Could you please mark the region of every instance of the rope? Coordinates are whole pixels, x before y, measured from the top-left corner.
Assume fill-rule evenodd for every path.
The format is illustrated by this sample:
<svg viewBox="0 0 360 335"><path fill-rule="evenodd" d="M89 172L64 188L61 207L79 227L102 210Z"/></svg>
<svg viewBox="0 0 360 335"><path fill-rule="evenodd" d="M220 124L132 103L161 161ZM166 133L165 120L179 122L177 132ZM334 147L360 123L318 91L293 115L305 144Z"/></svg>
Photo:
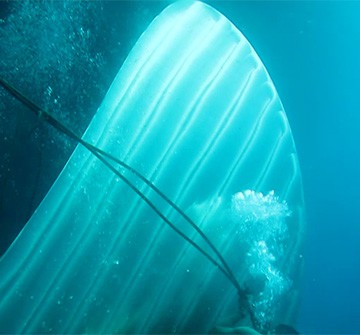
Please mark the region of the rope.
<svg viewBox="0 0 360 335"><path fill-rule="evenodd" d="M244 306L249 313L254 327L256 322L253 311L250 307L246 292L239 284L231 269L219 251L206 235L187 214L172 201L150 181L138 171L119 159L95 146L84 140L63 124L48 112L37 105L9 83L0 77L0 83L9 93L26 106L37 116L86 148L116 175L124 181L142 200L146 202L151 209L168 225L177 233L201 253L215 266L224 274L237 290L239 297L239 304ZM108 160L118 164L139 178L161 197L165 201L185 220L193 227L213 251L219 259L220 263L176 227L154 204L147 196L143 193L125 176L114 167Z"/></svg>

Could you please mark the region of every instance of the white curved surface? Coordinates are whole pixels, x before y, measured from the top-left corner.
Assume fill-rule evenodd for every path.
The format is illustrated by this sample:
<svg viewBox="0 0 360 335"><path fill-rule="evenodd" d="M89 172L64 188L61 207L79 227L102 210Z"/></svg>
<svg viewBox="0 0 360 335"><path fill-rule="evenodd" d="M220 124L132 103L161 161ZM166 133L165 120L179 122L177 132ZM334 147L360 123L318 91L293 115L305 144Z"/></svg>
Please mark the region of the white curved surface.
<svg viewBox="0 0 360 335"><path fill-rule="evenodd" d="M234 194L249 189L266 194L273 190L280 200L288 204L292 215L286 220L289 236L284 246L285 252L277 264L282 272L294 282L290 295L284 296L274 312L275 322L291 322L296 309L297 279L301 260L299 255L303 228L303 200L301 180L295 147L282 105L267 72L249 42L226 18L210 7L199 2L180 2L169 6L152 23L139 40L116 77L83 138L123 160L141 172L177 204L192 215L219 248L242 283L249 270L246 266L236 223L221 222ZM205 332L237 310L237 294L229 281L207 260L165 225L137 196L100 162L83 148L78 147L48 194L11 247L0 262L0 331L10 333L136 333ZM144 186L137 182L141 190L147 195L187 233L194 234L170 209Z"/></svg>

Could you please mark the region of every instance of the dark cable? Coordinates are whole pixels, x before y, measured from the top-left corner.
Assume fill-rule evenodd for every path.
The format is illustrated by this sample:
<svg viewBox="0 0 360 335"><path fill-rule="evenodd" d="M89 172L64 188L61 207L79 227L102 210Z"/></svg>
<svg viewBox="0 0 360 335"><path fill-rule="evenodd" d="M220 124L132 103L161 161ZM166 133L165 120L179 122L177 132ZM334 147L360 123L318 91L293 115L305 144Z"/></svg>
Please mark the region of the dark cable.
<svg viewBox="0 0 360 335"><path fill-rule="evenodd" d="M240 301L244 303L249 311L252 323L254 323L254 317L248 301L246 292L240 286L234 274L221 254L212 242L208 238L202 230L193 222L189 216L152 183L138 171L119 159L84 140L50 114L50 113L38 106L23 94L6 81L0 77L0 83L7 91L31 110L39 117L86 148L104 164L116 175L120 178L153 209L156 214L176 232L200 252L224 274L236 288L238 292ZM123 167L132 173L143 181L184 218L199 234L214 252L218 257L223 267L210 255L205 251L196 243L183 233L166 217L161 212L131 181L122 174L111 164L103 157L105 157L109 159Z"/></svg>

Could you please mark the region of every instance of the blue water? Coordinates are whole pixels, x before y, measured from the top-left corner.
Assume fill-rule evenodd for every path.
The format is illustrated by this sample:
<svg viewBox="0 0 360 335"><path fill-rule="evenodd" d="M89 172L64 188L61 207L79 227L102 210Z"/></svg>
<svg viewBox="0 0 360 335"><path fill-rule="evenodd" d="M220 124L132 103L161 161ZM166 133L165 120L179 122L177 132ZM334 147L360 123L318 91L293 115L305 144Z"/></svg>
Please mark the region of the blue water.
<svg viewBox="0 0 360 335"><path fill-rule="evenodd" d="M296 143L303 175L307 213L306 260L304 286L298 329L305 333L360 333L360 292L358 286L360 279L360 214L358 192L360 184L360 115L359 88L360 62L360 24L358 20L360 9L360 2L284 2L229 3L220 5L246 35L258 52L273 79L286 110Z"/></svg>
<svg viewBox="0 0 360 335"><path fill-rule="evenodd" d="M357 18L360 12L360 2L269 2L265 4L261 2L250 6L246 3L228 5L246 8L242 14L240 8L233 17L239 24L262 58L274 81L284 105L294 134L302 169L307 209L306 264L302 302L298 325L299 330L306 333L360 333L360 295L358 287L360 276L360 256L359 249L360 227L359 203L357 193L360 185L359 170L360 117L359 113L358 84L360 69L360 25Z"/></svg>
<svg viewBox="0 0 360 335"><path fill-rule="evenodd" d="M303 290L297 328L301 333L360 333L360 291L357 286L360 281L360 211L357 191L360 185L360 109L358 81L360 76L360 2L332 2L213 1L212 5L229 17L251 42L269 71L284 105L294 136L302 170L307 210L307 229L305 241L305 272L303 280ZM122 62L141 33L149 23L169 2L105 2L77 3L73 2L37 3L25 1L21 3L0 2L0 70L38 102L48 107L80 134L85 129ZM55 179L75 145L42 124L8 97L0 91L0 245L2 253L15 237Z"/></svg>

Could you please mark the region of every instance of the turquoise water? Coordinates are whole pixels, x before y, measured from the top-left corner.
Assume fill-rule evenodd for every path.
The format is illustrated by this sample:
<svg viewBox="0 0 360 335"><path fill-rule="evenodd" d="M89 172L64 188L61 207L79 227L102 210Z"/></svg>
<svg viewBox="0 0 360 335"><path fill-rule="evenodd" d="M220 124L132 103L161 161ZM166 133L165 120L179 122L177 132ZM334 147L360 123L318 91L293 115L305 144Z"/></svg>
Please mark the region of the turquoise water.
<svg viewBox="0 0 360 335"><path fill-rule="evenodd" d="M271 75L285 108L294 135L302 170L307 210L307 226L304 286L297 329L304 333L359 333L359 292L357 287L360 277L360 260L358 243L360 236L357 192L359 184L359 107L357 83L360 72L360 24L356 22L360 11L360 4L356 2L215 2L211 4L230 18L252 43ZM38 10L34 4L25 2L23 6L2 2L1 31L1 72L6 74L38 102L49 107L80 133L85 129L122 62L141 33L152 19L168 2L127 2L70 4L63 10L63 3L53 3ZM74 145L40 123L25 110L21 110L1 91L1 153L2 157L0 202L1 246L4 251L34 210L65 163Z"/></svg>
<svg viewBox="0 0 360 335"><path fill-rule="evenodd" d="M298 325L299 330L308 333L360 333L360 294L357 287L360 277L359 229L360 215L357 195L360 184L359 168L360 154L360 124L358 83L360 71L360 25L358 19L360 12L360 2L322 1L273 2L269 1L250 4L246 2L223 4L224 8L252 42L270 73L284 105L293 131L302 169L307 209L306 266L303 299Z"/></svg>
<svg viewBox="0 0 360 335"><path fill-rule="evenodd" d="M360 124L358 83L360 71L360 25L359 20L360 2L322 1L268 2L238 2L221 5L238 24L252 43L270 72L286 110L296 143L302 170L307 211L306 264L303 298L297 329L305 333L360 333L360 294L357 286L360 278L359 228L360 216L357 193L360 185L359 169L360 165Z"/></svg>
<svg viewBox="0 0 360 335"><path fill-rule="evenodd" d="M284 2L264 4L260 2L249 9L248 21L242 25L248 31L247 35L257 49L270 72L284 104L294 134L302 169L307 209L306 268L302 306L298 324L299 331L314 333L359 333L360 294L357 286L360 276L360 260L358 243L360 235L359 224L360 220L357 194L359 187L359 122L358 77L360 73L359 56L360 25L357 20L360 10L360 4L356 2ZM239 22L243 20L239 11ZM255 19L257 24L252 28Z"/></svg>

